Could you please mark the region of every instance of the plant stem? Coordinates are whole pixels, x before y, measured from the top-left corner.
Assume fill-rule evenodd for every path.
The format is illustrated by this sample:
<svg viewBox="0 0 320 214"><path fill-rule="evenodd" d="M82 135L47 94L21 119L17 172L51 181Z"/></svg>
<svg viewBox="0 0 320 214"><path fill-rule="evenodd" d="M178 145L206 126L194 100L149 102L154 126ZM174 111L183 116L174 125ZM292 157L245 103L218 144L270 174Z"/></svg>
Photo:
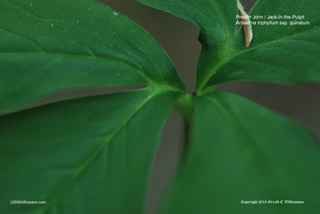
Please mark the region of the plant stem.
<svg viewBox="0 0 320 214"><path fill-rule="evenodd" d="M182 152L183 156L186 154L188 149L190 145L190 131L191 125L190 121L192 120L187 120L183 119L183 136L182 141L183 139L183 145Z"/></svg>
<svg viewBox="0 0 320 214"><path fill-rule="evenodd" d="M176 101L173 107L174 107L174 109L180 113L183 119L183 139L182 137L183 143L183 154L185 154L188 147L190 143L190 138L189 140L190 132L190 128L191 124L193 107L192 104L192 96L188 94L184 94Z"/></svg>

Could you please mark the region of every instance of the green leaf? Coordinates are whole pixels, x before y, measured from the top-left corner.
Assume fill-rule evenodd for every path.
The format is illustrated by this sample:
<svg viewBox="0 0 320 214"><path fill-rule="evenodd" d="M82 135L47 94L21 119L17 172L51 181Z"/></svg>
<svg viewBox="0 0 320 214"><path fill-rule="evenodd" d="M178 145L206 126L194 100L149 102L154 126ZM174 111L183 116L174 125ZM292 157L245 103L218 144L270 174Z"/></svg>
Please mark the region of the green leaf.
<svg viewBox="0 0 320 214"><path fill-rule="evenodd" d="M162 127L174 101L181 93L173 92L161 92L149 89L76 99L48 105L0 117L0 171L0 213L110 213L114 214L133 213L142 213L144 208L144 202L150 166ZM11 205L9 200L47 201L47 205Z"/></svg>
<svg viewBox="0 0 320 214"><path fill-rule="evenodd" d="M308 82L320 82L320 64L319 60L320 54L320 18L318 15L318 8L320 8L320 1L316 0L303 1L297 0L259 0L251 11L249 15L283 15L304 15L306 19L300 21L310 21L310 25L289 25L289 21L287 26L271 26L253 25L253 40L248 50L245 45L244 34L242 28L236 31L236 16L238 13L236 8L237 0L201 0L200 1L190 0L183 1L177 0L138 0L149 6L166 11L177 16L191 21L197 25L200 31L199 39L203 47L199 60L196 85L195 90L200 94L206 89L214 85L230 81L245 80L252 81L271 82L287 84L298 84Z"/></svg>
<svg viewBox="0 0 320 214"><path fill-rule="evenodd" d="M223 92L215 92L208 95L194 98L195 109L191 135L191 143L170 189L167 193L161 213L170 214L182 213L186 214L203 213L237 213L241 214L272 213L277 214L290 213L297 214L306 213L315 214L319 213L320 207L319 201L320 192L316 190L320 185L320 147L313 138L305 129L293 122L277 115L239 96ZM304 201L304 204L296 205L281 204L271 205L242 205L241 200L248 201L259 200L276 201L285 200Z"/></svg>
<svg viewBox="0 0 320 214"><path fill-rule="evenodd" d="M72 88L87 87L120 86L143 84L155 87L172 88L176 90L185 90L176 73L174 66L167 55L155 40L144 30L131 20L108 7L92 0L70 0L66 1L60 0L56 1L44 0L1 0L0 5L0 77L1 81L0 88L0 109L12 109L51 93Z"/></svg>
<svg viewBox="0 0 320 214"><path fill-rule="evenodd" d="M137 0L140 2L148 6L171 13L176 16L193 22L200 30L199 40L202 45L202 51L199 58L196 87L196 90L202 82L210 75L211 70L216 64L224 59L229 54L228 51L231 45L232 39L236 33L235 17L237 10L236 0L183 0L185 1L177 0Z"/></svg>
<svg viewBox="0 0 320 214"><path fill-rule="evenodd" d="M316 0L301 1L295 0L284 0L280 1L274 0L259 0L249 15L253 16L258 15L266 16L271 15L304 15L305 19L299 21L310 21L310 25L290 25L289 22L297 20L280 20L288 22L287 26L276 25L272 26L265 26L257 25L253 26L253 32L254 38L249 49L247 49L243 46L244 40L242 29L237 33L233 46L227 59L223 61L213 70L213 74L205 85L207 86L229 81L243 80L269 82L288 84L299 84L307 82L320 82L320 19L318 11L320 7L320 1Z"/></svg>

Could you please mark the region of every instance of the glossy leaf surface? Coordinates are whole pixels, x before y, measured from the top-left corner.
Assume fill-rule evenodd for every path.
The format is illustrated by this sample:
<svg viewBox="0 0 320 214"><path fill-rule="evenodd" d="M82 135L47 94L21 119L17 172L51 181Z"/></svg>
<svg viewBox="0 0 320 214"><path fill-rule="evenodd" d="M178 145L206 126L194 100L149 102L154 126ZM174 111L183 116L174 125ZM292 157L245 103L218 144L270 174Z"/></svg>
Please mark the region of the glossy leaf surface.
<svg viewBox="0 0 320 214"><path fill-rule="evenodd" d="M92 0L83 0L79 1L73 0L64 1L34 0L2 0L0 6L0 110L15 108L51 93L72 88L87 87L120 86L140 84L174 88L178 90L184 90L183 86L176 74L174 66L167 55L154 39L144 30L128 18L108 7Z"/></svg>

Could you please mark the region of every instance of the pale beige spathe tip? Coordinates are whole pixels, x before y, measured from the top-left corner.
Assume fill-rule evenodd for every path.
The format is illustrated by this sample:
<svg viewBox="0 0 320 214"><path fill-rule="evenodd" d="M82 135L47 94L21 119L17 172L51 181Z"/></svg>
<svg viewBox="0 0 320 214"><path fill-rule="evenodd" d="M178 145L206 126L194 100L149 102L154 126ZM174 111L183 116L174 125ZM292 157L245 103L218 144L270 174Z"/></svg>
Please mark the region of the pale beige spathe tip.
<svg viewBox="0 0 320 214"><path fill-rule="evenodd" d="M237 0L238 6L238 10L240 14L241 18L241 21L249 23L248 25L243 25L244 33L245 33L246 45L247 49L249 47L253 38L252 25L251 27L250 19L248 15L245 11L244 8L241 3L240 0Z"/></svg>

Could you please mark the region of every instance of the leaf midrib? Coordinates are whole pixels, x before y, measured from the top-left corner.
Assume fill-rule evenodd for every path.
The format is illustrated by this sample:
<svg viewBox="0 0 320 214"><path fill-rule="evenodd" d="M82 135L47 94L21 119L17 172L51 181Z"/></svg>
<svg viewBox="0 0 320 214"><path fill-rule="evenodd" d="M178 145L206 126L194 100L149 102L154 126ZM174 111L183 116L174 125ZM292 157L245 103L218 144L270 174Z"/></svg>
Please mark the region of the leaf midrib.
<svg viewBox="0 0 320 214"><path fill-rule="evenodd" d="M80 58L94 60L99 60L108 62L112 62L116 64L119 64L135 71L141 75L146 81L147 82L153 82L153 80L143 73L142 74L143 70L139 70L139 69L129 64L123 62L119 60L110 58L102 57L95 55L89 55L69 54L58 53L44 52L9 52L1 53L0 51L0 56L3 55L11 55L15 56L22 55L20 56L31 55L54 56L66 58Z"/></svg>
<svg viewBox="0 0 320 214"><path fill-rule="evenodd" d="M316 27L307 30L292 34L288 36L283 37L275 40L266 42L248 49L246 49L243 51L237 52L224 60L219 63L215 66L213 68L210 73L202 85L204 85L199 89L201 95L201 92L207 90L205 89L212 86L206 86L209 81L214 74L216 74L219 69L224 65L228 63L234 59L235 58L241 55L259 48L262 48L271 44L279 42L286 40L290 40L291 38L301 34L307 33L311 31L316 30L320 28L320 26L316 26ZM240 32L238 31L238 33L242 33Z"/></svg>
<svg viewBox="0 0 320 214"><path fill-rule="evenodd" d="M146 60L152 65L153 69L154 70L158 73L160 78L161 78L162 82L155 79L150 78L147 74L148 72L145 70L140 70L133 66L128 64L129 67L134 68L143 79L145 79L148 84L153 84L156 88L159 84L163 88L169 88L173 90L179 91L183 91L183 89L180 89L178 86L174 85L169 85L163 77L160 70L158 68L154 63L152 59L147 55L146 55L142 49L133 42L132 42L125 37L122 38L129 42L129 44L134 46L140 53L144 55ZM44 18L34 13L22 6L10 1L5 1L8 3L15 7L16 7L41 20L46 22L50 21L50 19ZM30 38L19 35L21 37L30 41L36 45L42 52L47 53L37 42ZM89 48L88 44L86 44L90 53L95 55L95 57L103 59L108 59L103 57L98 57L94 52L94 51ZM6 29L4 29L0 26L3 30L16 34L16 33ZM57 29L61 31L63 31L61 29L55 26L53 27ZM103 7L110 8L109 6L105 5ZM104 41L103 37L98 37ZM73 55L76 56L80 56L78 55ZM121 49L120 47L121 51L124 51ZM67 56L69 55L65 55L63 56ZM126 54L128 53L123 52ZM55 53L50 53L53 54ZM121 61L116 61L119 62ZM121 63L124 64L126 63Z"/></svg>
<svg viewBox="0 0 320 214"><path fill-rule="evenodd" d="M159 88L169 90L181 92L185 92L183 90L177 87L175 87L166 83L157 82L144 73L144 70L140 70L137 68L129 64L123 62L119 60L110 58L102 57L96 55L90 56L91 55L67 54L58 53L42 52L13 52L1 53L0 51L0 58L2 54L3 55L15 55L13 56L22 55L20 56L29 55L33 55L52 56L56 56L66 58L73 58L77 59L77 58L81 59L81 58L89 60L99 60L108 62L112 62L112 63L121 65L126 67L137 72L146 82L146 84L155 88Z"/></svg>
<svg viewBox="0 0 320 214"><path fill-rule="evenodd" d="M82 164L77 167L74 174L69 176L53 193L46 201L48 202L47 205L38 210L37 213L42 214L46 213L51 206L62 197L69 187L73 185L74 182L82 176L85 172L95 161L99 156L104 149L117 135L126 124L130 122L133 118L150 100L160 94L159 92L153 92L136 108L131 113L126 120L125 120L112 132L104 139L101 143L88 157L84 158L84 161L81 161Z"/></svg>
<svg viewBox="0 0 320 214"><path fill-rule="evenodd" d="M238 52L230 57L230 58L227 62L231 61L231 60L239 55L241 55L247 52L249 52L258 48L260 48L268 45L273 43L280 42L284 40L291 39L291 37L294 37L298 35L306 33L310 31L316 30L316 29L320 28L320 26L316 26L316 27L307 30L292 34L288 36L283 37L275 40L269 41L253 47L245 50L243 51Z"/></svg>

